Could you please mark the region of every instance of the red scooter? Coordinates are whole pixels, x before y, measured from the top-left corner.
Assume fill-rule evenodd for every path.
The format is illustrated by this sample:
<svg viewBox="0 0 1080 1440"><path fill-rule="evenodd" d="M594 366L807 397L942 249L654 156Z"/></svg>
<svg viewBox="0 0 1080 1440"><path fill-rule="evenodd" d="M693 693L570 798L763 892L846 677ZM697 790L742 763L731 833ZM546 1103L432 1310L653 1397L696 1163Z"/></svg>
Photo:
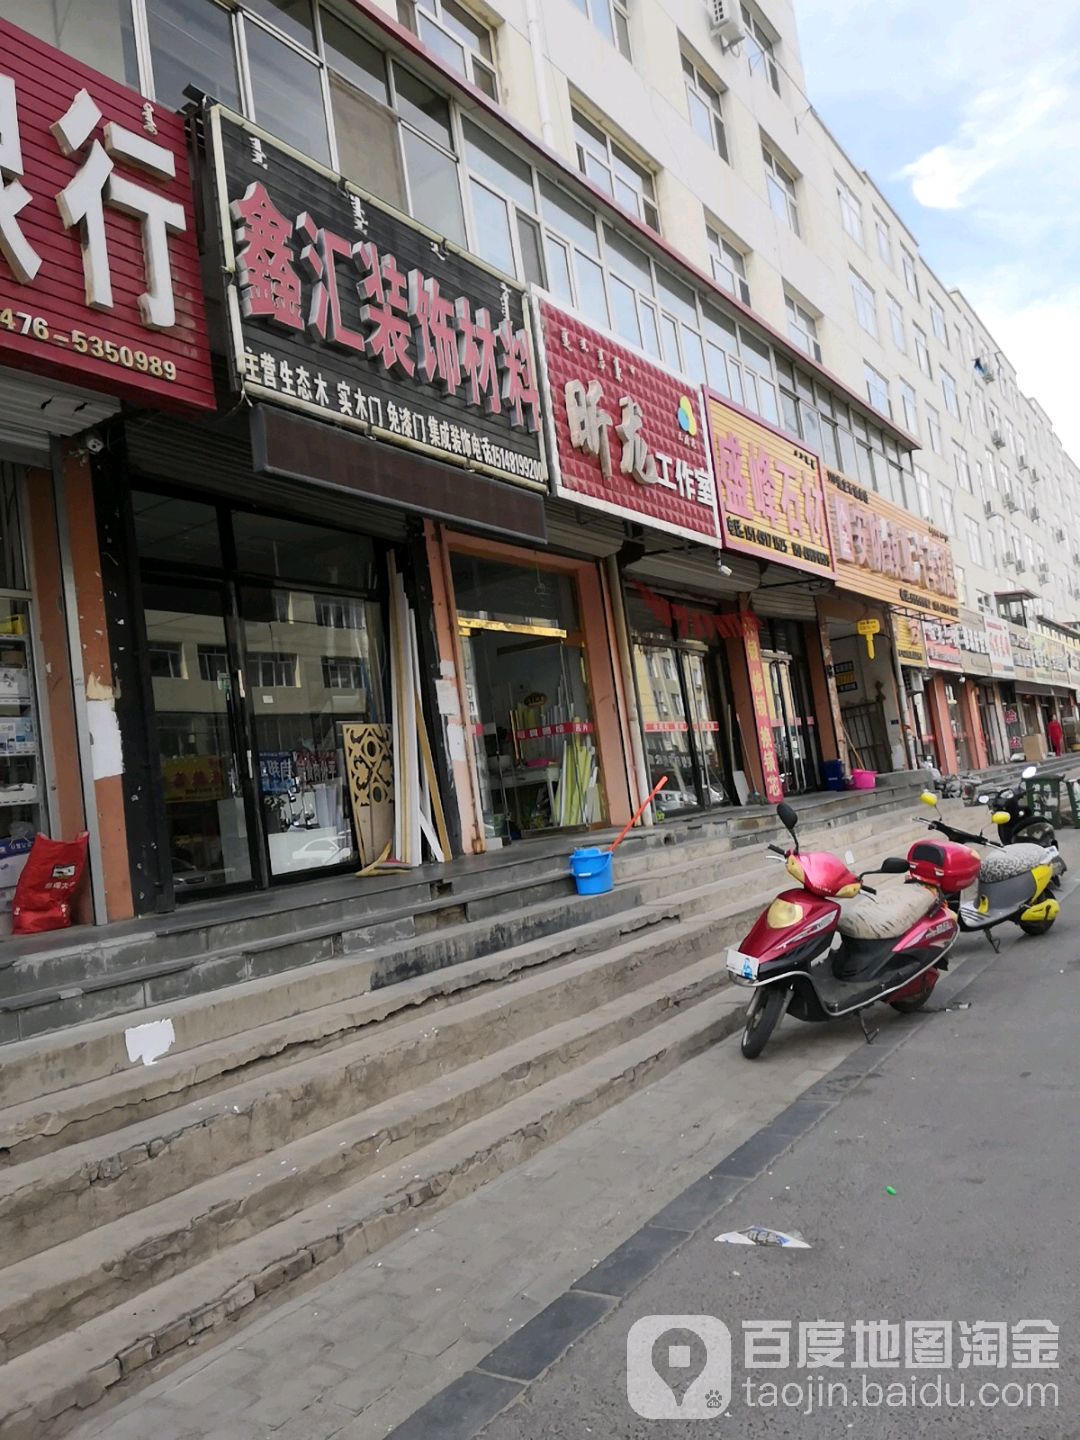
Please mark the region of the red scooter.
<svg viewBox="0 0 1080 1440"><path fill-rule="evenodd" d="M857 1013L868 1042L878 1033L868 1029L862 1010L881 999L901 1011L916 1011L927 1002L958 933L957 919L943 899L943 890L966 888L978 873L979 859L963 846L946 844L933 847L943 855L932 869L897 857L887 858L873 873L911 873L911 882L880 897L837 857L827 852L800 852L797 836L798 814L784 802L776 812L791 836L791 849L767 848L784 859L787 872L802 888L783 891L761 915L738 950L728 950L728 969L735 983L754 988L742 1037L741 1052L749 1060L758 1057L785 1012L812 1023ZM841 908L840 900L854 902Z"/></svg>

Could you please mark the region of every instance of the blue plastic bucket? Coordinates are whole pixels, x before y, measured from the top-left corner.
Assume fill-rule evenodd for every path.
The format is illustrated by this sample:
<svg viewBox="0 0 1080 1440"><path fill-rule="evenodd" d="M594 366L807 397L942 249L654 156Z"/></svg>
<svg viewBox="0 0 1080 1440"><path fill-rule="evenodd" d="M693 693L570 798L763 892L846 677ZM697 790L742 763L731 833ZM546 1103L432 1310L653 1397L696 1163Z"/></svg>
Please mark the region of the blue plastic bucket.
<svg viewBox="0 0 1080 1440"><path fill-rule="evenodd" d="M608 849L602 849L595 846L576 849L570 856L570 869L579 895L592 895L606 893L613 889L612 852Z"/></svg>

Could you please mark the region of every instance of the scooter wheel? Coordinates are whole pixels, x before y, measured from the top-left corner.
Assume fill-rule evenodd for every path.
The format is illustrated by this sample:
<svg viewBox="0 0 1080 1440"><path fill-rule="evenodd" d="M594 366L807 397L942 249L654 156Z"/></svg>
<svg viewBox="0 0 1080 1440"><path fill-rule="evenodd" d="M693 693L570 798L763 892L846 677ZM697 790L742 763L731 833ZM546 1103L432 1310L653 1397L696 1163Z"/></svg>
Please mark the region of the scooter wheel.
<svg viewBox="0 0 1080 1440"><path fill-rule="evenodd" d="M900 1013L908 1014L917 1012L925 1006L930 997L933 987L928 985L919 995L905 999L888 1002L894 1010Z"/></svg>
<svg viewBox="0 0 1080 1440"><path fill-rule="evenodd" d="M785 1007L786 989L776 984L768 988L763 996L754 997L759 1002L749 1011L741 1042L741 1054L748 1059L754 1059L760 1056L779 1021Z"/></svg>
<svg viewBox="0 0 1080 1440"><path fill-rule="evenodd" d="M1031 921L1018 920L1017 922L1021 930L1026 934L1032 936L1040 936L1048 932L1054 923L1054 919L1043 919L1045 920Z"/></svg>

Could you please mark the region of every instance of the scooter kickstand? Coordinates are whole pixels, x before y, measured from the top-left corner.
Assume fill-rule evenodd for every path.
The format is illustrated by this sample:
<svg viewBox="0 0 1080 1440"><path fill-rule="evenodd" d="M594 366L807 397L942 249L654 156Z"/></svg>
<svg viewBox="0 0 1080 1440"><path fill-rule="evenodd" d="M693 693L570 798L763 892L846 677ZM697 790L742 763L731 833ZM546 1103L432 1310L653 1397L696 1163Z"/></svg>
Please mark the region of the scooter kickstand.
<svg viewBox="0 0 1080 1440"><path fill-rule="evenodd" d="M879 1032L879 1028L869 1029L865 1018L864 1010L861 1009L856 1012L867 1044L871 1044Z"/></svg>
<svg viewBox="0 0 1080 1440"><path fill-rule="evenodd" d="M984 932L989 943L996 954L1000 954L1000 943L990 930Z"/></svg>

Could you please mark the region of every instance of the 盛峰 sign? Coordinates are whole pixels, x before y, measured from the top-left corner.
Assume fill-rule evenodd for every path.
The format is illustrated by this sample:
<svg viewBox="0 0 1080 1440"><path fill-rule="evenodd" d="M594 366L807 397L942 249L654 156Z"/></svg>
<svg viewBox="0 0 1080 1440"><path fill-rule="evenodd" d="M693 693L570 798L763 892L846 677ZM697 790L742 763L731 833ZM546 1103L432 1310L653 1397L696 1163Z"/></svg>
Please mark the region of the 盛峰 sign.
<svg viewBox="0 0 1080 1440"><path fill-rule="evenodd" d="M214 403L183 119L6 22L0 20L0 362L106 392L144 405L207 408Z"/></svg>
<svg viewBox="0 0 1080 1440"><path fill-rule="evenodd" d="M208 142L216 173L237 384L245 393L489 475L539 487L546 480L533 349L522 291L452 246L218 105L207 111Z"/></svg>
<svg viewBox="0 0 1080 1440"><path fill-rule="evenodd" d="M709 392L706 400L724 546L766 562L778 563L812 575L833 577L834 569L820 460L800 443Z"/></svg>

